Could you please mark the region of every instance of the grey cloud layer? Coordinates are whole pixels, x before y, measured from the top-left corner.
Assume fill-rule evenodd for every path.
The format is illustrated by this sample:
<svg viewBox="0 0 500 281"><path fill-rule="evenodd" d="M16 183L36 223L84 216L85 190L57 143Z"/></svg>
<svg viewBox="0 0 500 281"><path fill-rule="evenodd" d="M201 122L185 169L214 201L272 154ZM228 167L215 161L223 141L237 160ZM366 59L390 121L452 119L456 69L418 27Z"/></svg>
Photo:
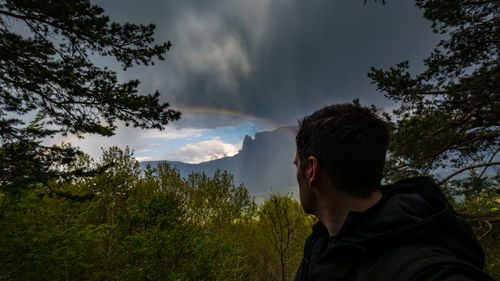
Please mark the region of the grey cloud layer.
<svg viewBox="0 0 500 281"><path fill-rule="evenodd" d="M412 1L390 1L386 6L370 3L364 6L361 1L244 0L239 1L229 0L199 1L180 0L176 1L127 1L100 3L115 20L147 23L152 22L157 25L158 40L171 40L174 46L167 56L167 60L152 68L138 68L124 74L124 78L138 77L143 83L143 89L150 92L159 89L173 106L202 106L228 108L259 116L283 124L293 124L297 118L329 103L350 101L354 98L360 98L363 103L374 103L380 106L392 105L381 94L376 92L366 75L371 66L387 67L409 58L417 67L438 40L437 36L431 33L430 24L424 20ZM192 126L203 127L216 127L218 120L203 120Z"/></svg>

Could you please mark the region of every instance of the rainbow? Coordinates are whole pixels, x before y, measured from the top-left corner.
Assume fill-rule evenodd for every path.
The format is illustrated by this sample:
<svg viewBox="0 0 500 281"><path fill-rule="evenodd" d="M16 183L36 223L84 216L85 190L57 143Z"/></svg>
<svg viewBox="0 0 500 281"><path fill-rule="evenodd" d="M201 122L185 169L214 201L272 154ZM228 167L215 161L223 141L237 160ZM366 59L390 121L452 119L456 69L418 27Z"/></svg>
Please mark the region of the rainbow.
<svg viewBox="0 0 500 281"><path fill-rule="evenodd" d="M178 107L172 108L181 112L183 116L196 116L219 115L243 118L263 124L268 128L272 130L276 129L280 129L294 137L296 133L291 129L280 125L267 119L246 113L230 109L209 107L185 106L183 107Z"/></svg>
<svg viewBox="0 0 500 281"><path fill-rule="evenodd" d="M295 138L296 132L289 128L280 126L280 125L269 120L257 116L234 110L229 109L210 107L206 107L187 106L183 107L179 107L171 108L181 112L183 116L196 116L219 115L233 117L237 117L246 119L263 124L268 129L273 130L278 128L288 134ZM71 134L65 137L56 137L56 139L48 140L46 144L50 145L57 144L72 142L79 139L78 135Z"/></svg>

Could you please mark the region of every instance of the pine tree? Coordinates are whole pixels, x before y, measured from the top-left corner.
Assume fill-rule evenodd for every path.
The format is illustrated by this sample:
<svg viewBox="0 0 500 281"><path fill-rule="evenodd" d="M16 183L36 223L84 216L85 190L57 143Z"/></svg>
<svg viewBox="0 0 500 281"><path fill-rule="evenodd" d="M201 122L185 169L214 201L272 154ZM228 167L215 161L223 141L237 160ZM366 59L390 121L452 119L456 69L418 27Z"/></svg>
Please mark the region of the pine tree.
<svg viewBox="0 0 500 281"><path fill-rule="evenodd" d="M67 148L64 152L54 147L44 147L36 140L56 134L79 134L90 133L108 136L113 134L119 120L136 127L163 129L168 122L179 119L180 113L169 108L169 103L159 103L160 93L138 94L138 79L119 84L117 73L105 67L98 67L91 58L109 56L114 58L125 70L136 64L150 65L157 59L163 60L166 52L171 46L170 42L153 45L155 25L117 24L103 14L103 9L85 0L56 1L52 0L0 0L0 133L2 172L0 176L0 185L12 184L11 171L16 170L16 174L26 174L26 180L32 183L47 181L30 177L33 173L27 168L23 172L15 158L19 150L30 157L26 159L26 167L41 157L47 158L47 165L57 166L71 161L76 154L74 149ZM22 115L35 111L40 112L46 119L46 126L50 126L50 130L41 128L27 132L23 127ZM47 169L43 168L39 176L47 175Z"/></svg>
<svg viewBox="0 0 500 281"><path fill-rule="evenodd" d="M464 0L443 1L439 0L416 0L416 5L424 11L424 17L432 22L433 31L442 35L442 39L430 55L424 62L426 67L425 71L415 76L410 75L408 60L388 70L374 69L368 75L377 86L388 98L400 104L399 108L394 111L395 118L393 139L390 148L390 177L394 179L415 174L429 173L438 169L453 170L448 176L441 178L443 183L463 172L479 168L481 177L493 174L485 172L487 168L496 168L499 164L497 154L500 150L500 61L499 57L500 37L500 1Z"/></svg>

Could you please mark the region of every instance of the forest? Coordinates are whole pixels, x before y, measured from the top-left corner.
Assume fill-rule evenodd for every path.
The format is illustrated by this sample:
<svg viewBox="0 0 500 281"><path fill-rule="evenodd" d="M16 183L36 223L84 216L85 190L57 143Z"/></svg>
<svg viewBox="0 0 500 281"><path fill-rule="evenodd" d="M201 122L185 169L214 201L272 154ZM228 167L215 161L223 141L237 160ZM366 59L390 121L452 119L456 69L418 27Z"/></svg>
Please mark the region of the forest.
<svg viewBox="0 0 500 281"><path fill-rule="evenodd" d="M235 184L233 176L225 171L218 171L212 175L193 173L185 178L174 168L166 164L141 170L130 149L109 148L97 161L70 144L46 146L42 140L56 136L113 135L119 124L145 129L163 130L168 124L181 118L181 112L171 109L168 102L160 102L160 92L139 93L139 80L121 81L115 71L93 63L96 56L113 58L124 70L137 65L147 66L162 60L173 43L154 43L155 25L112 23L102 8L85 0L54 1L50 0L24 1L4 0L0 5L0 280L292 280L301 260L304 243L316 218L305 214L293 194L272 194L262 203L257 204L244 185ZM387 69L372 68L368 75L378 91L398 106L393 112L382 112L392 130L383 184L390 184L402 178L425 174L434 176L457 212L471 225L486 254L485 272L500 281L500 191L499 187L500 117L500 34L499 1L439 0L416 0L415 4L432 25L432 30L443 38L423 63L425 69L419 75L410 71L410 64L407 60ZM39 113L26 125L26 115ZM27 31L19 34L19 25ZM435 171L449 171L444 176Z"/></svg>
<svg viewBox="0 0 500 281"><path fill-rule="evenodd" d="M232 175L218 170L214 175L192 174L187 178L182 178L178 172L167 164L141 171L139 165L128 149L124 151L114 147L104 152L101 162L109 167L104 172L92 177L81 178L70 183L65 183L55 180L50 183L50 188L70 192L81 199L68 199L47 192L47 188L40 185L16 194L0 192L0 280L292 280L301 260L304 241L310 232L314 219L303 212L299 203L289 194L273 194L263 204L257 205L243 185L235 186ZM88 167L96 164L83 154L73 165Z"/></svg>
<svg viewBox="0 0 500 281"><path fill-rule="evenodd" d="M0 192L0 280L292 280L301 261L304 243L316 218L304 213L298 201L289 194L272 194L263 204L257 204L243 185L236 186L231 175L221 170L211 175L194 173L183 179L177 170L165 163L142 172L131 151L114 147L104 152L99 164L83 154L72 165L90 168L99 165L107 165L107 169L102 173L68 182L55 179L49 183L49 189L71 192L74 197L66 198L50 192L44 185L36 185L29 189L16 193ZM468 218L487 255L487 271L494 277L499 277L500 255L498 244L500 240L498 226L483 222L479 218L499 213L498 206L500 195L497 190L491 189L477 193L460 202L452 201L457 211Z"/></svg>
<svg viewBox="0 0 500 281"><path fill-rule="evenodd" d="M231 174L218 170L214 175L192 174L186 179L167 164L141 171L139 165L128 149L123 151L115 147L104 152L101 163L110 166L105 172L92 177L82 178L71 183L51 182L50 186L61 191L69 191L86 199L78 200L63 198L47 193L46 187L40 186L15 194L0 193L0 280L291 280L301 260L303 244L310 231L314 219L304 214L299 203L288 194L274 194L258 207L244 186L235 186ZM83 155L73 164L81 166L97 165Z"/></svg>

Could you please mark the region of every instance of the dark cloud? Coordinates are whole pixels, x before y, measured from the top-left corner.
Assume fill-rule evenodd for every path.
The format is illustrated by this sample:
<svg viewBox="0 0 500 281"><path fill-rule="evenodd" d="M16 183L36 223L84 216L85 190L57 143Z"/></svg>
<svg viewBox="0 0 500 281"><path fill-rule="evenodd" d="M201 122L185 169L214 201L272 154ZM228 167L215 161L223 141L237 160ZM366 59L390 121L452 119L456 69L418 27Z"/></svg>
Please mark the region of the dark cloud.
<svg viewBox="0 0 500 281"><path fill-rule="evenodd" d="M359 97L364 104L374 103L380 106L391 106L390 102L374 89L366 75L371 66L388 67L408 58L419 72L421 68L421 60L426 57L439 38L431 32L430 23L425 21L413 1L388 1L387 5L371 3L365 5L360 1L243 0L239 1L224 0L204 1L185 0L169 1L129 1L100 3L115 20L144 23L154 22L157 26L157 36L160 41L171 40L174 46L167 56L167 60L158 64L153 68L137 68L121 75L124 79L139 78L145 91L151 92L157 89L164 94L163 98L175 106L194 106L227 108L270 119L279 124L292 124L300 117L327 104L338 102L347 102ZM227 124L227 120L206 120L207 128ZM196 127L202 126L201 122L196 122Z"/></svg>

